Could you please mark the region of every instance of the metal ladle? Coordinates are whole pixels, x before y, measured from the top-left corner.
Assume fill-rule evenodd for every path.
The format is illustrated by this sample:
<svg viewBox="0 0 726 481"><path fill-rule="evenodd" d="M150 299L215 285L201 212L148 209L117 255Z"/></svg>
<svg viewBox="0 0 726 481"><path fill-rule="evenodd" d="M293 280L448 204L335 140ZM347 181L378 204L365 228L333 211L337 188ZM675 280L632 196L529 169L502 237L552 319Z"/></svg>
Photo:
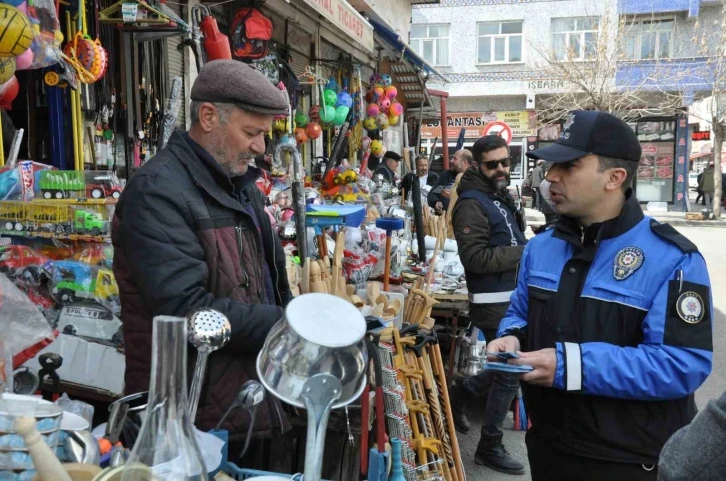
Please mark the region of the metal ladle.
<svg viewBox="0 0 726 481"><path fill-rule="evenodd" d="M194 422L200 398L201 390L206 371L208 356L213 352L225 346L231 337L231 325L227 317L220 312L213 309L205 308L193 313L188 319L188 340L198 351L189 397L189 409L190 419Z"/></svg>

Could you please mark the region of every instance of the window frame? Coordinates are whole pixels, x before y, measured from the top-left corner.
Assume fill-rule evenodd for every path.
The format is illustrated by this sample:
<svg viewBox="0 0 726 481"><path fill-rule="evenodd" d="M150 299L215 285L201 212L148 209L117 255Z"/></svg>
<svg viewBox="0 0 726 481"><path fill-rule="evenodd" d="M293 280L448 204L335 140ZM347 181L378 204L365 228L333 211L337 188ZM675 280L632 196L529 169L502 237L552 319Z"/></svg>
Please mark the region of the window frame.
<svg viewBox="0 0 726 481"><path fill-rule="evenodd" d="M550 44L552 51L553 57L556 61L561 62L565 61L584 62L592 61L595 59L586 56L586 46L585 35L588 33L595 33L595 41L598 41L601 31L601 16L577 16L575 17L553 17L550 21ZM566 49L565 54L565 58L558 58L555 48L555 36L560 35L565 35L565 48L567 49L570 42L570 36L573 34L578 34L580 46L580 51L578 57L568 58ZM555 32L553 25L556 20L573 20L577 21L586 19L598 21L596 30L577 30L578 27L574 30L561 31Z"/></svg>
<svg viewBox="0 0 726 481"><path fill-rule="evenodd" d="M523 34L524 21L519 18L514 20L481 21L476 23L477 33L476 31L477 50L477 66L499 65L510 64L520 64L525 63L524 50L524 32ZM482 62L480 52L480 40L485 37L488 37L492 39L490 46L490 57L491 61L487 62ZM516 36L520 38L520 60L514 61L509 60L510 56L510 44L511 38ZM505 38L505 61L494 61L496 45L494 40L498 38ZM519 33L513 33L509 34L501 33L503 23L519 23L521 27ZM484 24L499 25L499 34L480 34L480 26Z"/></svg>
<svg viewBox="0 0 726 481"><path fill-rule="evenodd" d="M627 49L624 43L623 50L624 54L622 60L629 61L647 61L670 60L674 58L675 48L675 35L677 23L677 16L673 15L658 15L660 16L642 17L636 17L625 21L625 30L622 34L622 41L626 43L629 32L628 28L637 23L638 29L634 48L635 56L631 56L627 55ZM665 21L672 21L672 27L669 31L670 35L668 56L664 57L659 56L660 35L655 35L656 43L654 50L656 55L652 58L643 58L642 55L643 26L645 22L654 23L661 23ZM658 30L657 28L651 31L659 34L667 30Z"/></svg>
<svg viewBox="0 0 726 481"><path fill-rule="evenodd" d="M445 23L435 23L433 24L412 24L410 33L409 34L409 45L413 51L417 53L422 58L428 62L433 66L438 67L447 67L451 66L451 24ZM439 40L447 40L447 50L446 55L447 63L443 64L437 63L439 48ZM430 37L430 27L435 27L439 28L443 27L447 28L447 37ZM423 41L433 41L432 61L429 61L425 56L423 50ZM426 28L426 36L414 38L412 37L413 29L419 27ZM415 41L420 48L413 46Z"/></svg>

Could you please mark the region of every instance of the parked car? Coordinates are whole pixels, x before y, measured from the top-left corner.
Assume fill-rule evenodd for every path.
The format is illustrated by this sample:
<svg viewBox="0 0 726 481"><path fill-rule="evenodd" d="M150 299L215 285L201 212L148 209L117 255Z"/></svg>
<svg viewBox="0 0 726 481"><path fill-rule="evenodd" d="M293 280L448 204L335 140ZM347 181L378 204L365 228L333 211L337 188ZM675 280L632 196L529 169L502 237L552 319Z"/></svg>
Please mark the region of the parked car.
<svg viewBox="0 0 726 481"><path fill-rule="evenodd" d="M698 176L699 174L694 172L690 172L688 177L689 187L689 188L693 190L697 190L698 188Z"/></svg>

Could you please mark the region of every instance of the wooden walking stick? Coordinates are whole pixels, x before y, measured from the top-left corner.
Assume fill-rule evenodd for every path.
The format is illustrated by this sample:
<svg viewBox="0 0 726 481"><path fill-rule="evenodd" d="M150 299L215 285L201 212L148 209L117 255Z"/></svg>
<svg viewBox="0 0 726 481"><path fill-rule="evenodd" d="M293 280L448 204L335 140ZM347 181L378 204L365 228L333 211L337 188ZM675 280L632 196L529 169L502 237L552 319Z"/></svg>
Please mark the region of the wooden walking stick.
<svg viewBox="0 0 726 481"><path fill-rule="evenodd" d="M460 481L466 481L466 475L461 457L459 445L455 430L453 416L450 399L448 391L448 386L444 370L439 343L437 342L431 345L431 351L434 361L431 366L436 369L435 375L439 382L440 386L440 393L443 399L443 405L448 427L450 437L452 445L452 452Z"/></svg>

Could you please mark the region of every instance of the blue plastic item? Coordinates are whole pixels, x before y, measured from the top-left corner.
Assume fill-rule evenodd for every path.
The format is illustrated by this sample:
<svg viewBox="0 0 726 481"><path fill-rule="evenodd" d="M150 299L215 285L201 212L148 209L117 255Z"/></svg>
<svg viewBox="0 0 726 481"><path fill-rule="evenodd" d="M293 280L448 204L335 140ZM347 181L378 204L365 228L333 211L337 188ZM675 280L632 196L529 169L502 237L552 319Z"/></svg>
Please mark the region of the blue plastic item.
<svg viewBox="0 0 726 481"><path fill-rule="evenodd" d="M360 227L366 216L366 209L365 205L309 205L306 206L306 212L335 212L340 216L345 216L345 226L355 228Z"/></svg>
<svg viewBox="0 0 726 481"><path fill-rule="evenodd" d="M295 477L289 474L285 474L247 469L240 468L233 463L229 462L224 470L225 473L237 480L244 480L264 476L279 476L298 481L302 481L302 474L295 475Z"/></svg>

